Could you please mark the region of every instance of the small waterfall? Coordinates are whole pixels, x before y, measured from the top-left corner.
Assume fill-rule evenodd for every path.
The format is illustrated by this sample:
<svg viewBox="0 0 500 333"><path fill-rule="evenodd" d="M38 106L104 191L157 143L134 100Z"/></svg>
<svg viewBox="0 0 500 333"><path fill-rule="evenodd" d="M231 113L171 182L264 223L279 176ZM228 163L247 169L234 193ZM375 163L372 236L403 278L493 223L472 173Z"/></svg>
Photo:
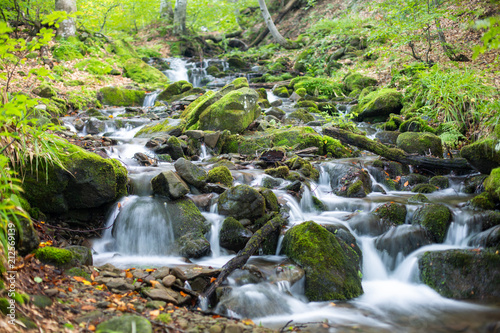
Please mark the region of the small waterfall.
<svg viewBox="0 0 500 333"><path fill-rule="evenodd" d="M213 156L207 152L207 149L205 143L202 143L201 146L201 151L200 160L203 161Z"/></svg>
<svg viewBox="0 0 500 333"><path fill-rule="evenodd" d="M386 268L379 255L374 245L374 239L367 237L360 237L359 240L360 240L363 256L363 272L364 280L384 280L388 278Z"/></svg>
<svg viewBox="0 0 500 333"><path fill-rule="evenodd" d="M171 81L175 82L183 80L185 81L189 81L188 72L188 70L186 64L187 64L185 60L178 58L166 58L168 59L164 59L164 61L168 62L170 66L169 70L164 71L164 73Z"/></svg>
<svg viewBox="0 0 500 333"><path fill-rule="evenodd" d="M219 215L217 212L217 204L213 204L210 208L210 212L202 212L202 214L211 224L211 228L208 241L209 240L212 252L212 257L215 258L220 257L222 252L219 242L220 228L221 230L223 219L224 221L224 216Z"/></svg>
<svg viewBox="0 0 500 333"><path fill-rule="evenodd" d="M279 237L276 249L276 251L275 255L279 256L278 255L280 254L281 250L284 237L284 236L282 233Z"/></svg>
<svg viewBox="0 0 500 333"><path fill-rule="evenodd" d="M150 107L154 106L157 96L159 95L161 91L159 90L149 93L146 94L144 99L143 106L144 107Z"/></svg>
<svg viewBox="0 0 500 333"><path fill-rule="evenodd" d="M300 202L300 207L302 211L307 212L312 212L316 211L316 209L314 205L313 197L311 192L307 186L304 186L304 188ZM311 186L315 186L315 184L311 183Z"/></svg>

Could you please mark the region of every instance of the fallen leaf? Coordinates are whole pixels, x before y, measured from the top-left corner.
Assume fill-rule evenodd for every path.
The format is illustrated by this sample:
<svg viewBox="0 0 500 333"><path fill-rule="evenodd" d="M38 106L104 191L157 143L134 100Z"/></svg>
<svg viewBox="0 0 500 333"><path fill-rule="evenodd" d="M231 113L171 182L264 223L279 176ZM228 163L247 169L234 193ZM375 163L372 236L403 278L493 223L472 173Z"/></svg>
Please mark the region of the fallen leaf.
<svg viewBox="0 0 500 333"><path fill-rule="evenodd" d="M155 280L150 280L152 281L149 281L152 286L155 287L161 283Z"/></svg>
<svg viewBox="0 0 500 333"><path fill-rule="evenodd" d="M189 296L188 295L188 294L182 291L180 291L180 295L183 297Z"/></svg>
<svg viewBox="0 0 500 333"><path fill-rule="evenodd" d="M246 325L256 326L255 325L255 323L250 319L243 319L241 322Z"/></svg>
<svg viewBox="0 0 500 333"><path fill-rule="evenodd" d="M127 271L126 274L126 278L132 279L133 277L132 273L131 273Z"/></svg>
<svg viewBox="0 0 500 333"><path fill-rule="evenodd" d="M96 309L96 307L91 305L83 305L81 308L81 310L87 311L91 311Z"/></svg>
<svg viewBox="0 0 500 333"><path fill-rule="evenodd" d="M213 277L210 279L210 283L212 283L216 281L217 279L214 277Z"/></svg>
<svg viewBox="0 0 500 333"><path fill-rule="evenodd" d="M404 183L404 187L407 187L409 185L409 181L407 181Z"/></svg>
<svg viewBox="0 0 500 333"><path fill-rule="evenodd" d="M91 323L88 327L88 330L93 331L97 330L95 329L97 328L93 325Z"/></svg>
<svg viewBox="0 0 500 333"><path fill-rule="evenodd" d="M155 319L160 313L160 311L159 310L156 310L152 311L149 313L152 319Z"/></svg>

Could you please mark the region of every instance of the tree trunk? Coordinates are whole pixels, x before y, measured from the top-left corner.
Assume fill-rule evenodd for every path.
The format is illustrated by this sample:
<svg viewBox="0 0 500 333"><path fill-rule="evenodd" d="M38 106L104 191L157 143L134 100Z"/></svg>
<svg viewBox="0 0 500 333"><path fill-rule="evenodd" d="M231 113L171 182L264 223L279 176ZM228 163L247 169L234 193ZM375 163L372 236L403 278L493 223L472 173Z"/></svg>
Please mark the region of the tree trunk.
<svg viewBox="0 0 500 333"><path fill-rule="evenodd" d="M178 36L187 34L186 33L186 16L187 0L176 0L174 12L174 34Z"/></svg>
<svg viewBox="0 0 500 333"><path fill-rule="evenodd" d="M259 249L261 244L274 232L280 229L284 224L284 219L280 216L278 216L269 221L252 236L247 243L244 249L238 253L238 255L225 264L216 280L211 284L205 292L200 295L200 297L207 298L209 305L213 304L212 299L216 290L233 271L244 266L250 257Z"/></svg>
<svg viewBox="0 0 500 333"><path fill-rule="evenodd" d="M174 12L170 0L161 0L160 5L160 18L168 22L170 22L173 20L174 16Z"/></svg>
<svg viewBox="0 0 500 333"><path fill-rule="evenodd" d="M286 48L290 48L290 44L289 43L279 32L276 27L268 10L266 5L265 0L258 0L259 4L264 20L269 31L273 37L282 47Z"/></svg>
<svg viewBox="0 0 500 333"><path fill-rule="evenodd" d="M390 160L419 167L431 169L452 170L470 171L472 168L465 158L445 159L414 155L407 154L402 149L390 148L373 140L371 140L362 135L358 135L338 128L330 127L324 129L322 133L339 140L344 144L349 144L376 154Z"/></svg>
<svg viewBox="0 0 500 333"><path fill-rule="evenodd" d="M71 36L75 36L76 32L76 23L74 18L68 18L60 23L57 32L57 37L67 38ZM55 0L55 11L64 11L69 14L77 10L76 0Z"/></svg>

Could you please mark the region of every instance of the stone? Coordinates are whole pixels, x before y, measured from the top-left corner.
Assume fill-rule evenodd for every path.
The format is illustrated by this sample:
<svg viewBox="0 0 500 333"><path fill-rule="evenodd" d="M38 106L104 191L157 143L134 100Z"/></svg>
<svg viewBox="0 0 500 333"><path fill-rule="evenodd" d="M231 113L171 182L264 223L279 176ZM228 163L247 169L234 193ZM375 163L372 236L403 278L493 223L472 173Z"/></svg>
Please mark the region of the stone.
<svg viewBox="0 0 500 333"><path fill-rule="evenodd" d="M393 202L383 204L377 207L373 213L375 215L393 225L400 225L405 223L406 216L407 212L406 205L400 204Z"/></svg>
<svg viewBox="0 0 500 333"><path fill-rule="evenodd" d="M107 333L111 332L122 333L151 333L153 332L151 323L145 318L140 316L134 315L123 315L119 317L114 317L111 319L101 323L96 327L96 333Z"/></svg>
<svg viewBox="0 0 500 333"><path fill-rule="evenodd" d="M218 142L220 136L220 132L218 131L214 132L205 132L204 141L206 145L210 148L214 149L216 146Z"/></svg>
<svg viewBox="0 0 500 333"><path fill-rule="evenodd" d="M391 113L399 114L403 106L402 103L402 94L394 89L381 89L370 93L361 99L356 110L358 113L357 121L368 121L377 122L385 121Z"/></svg>
<svg viewBox="0 0 500 333"><path fill-rule="evenodd" d="M162 172L152 179L151 182L154 194L165 196L173 200L178 199L183 197L190 192L188 186L181 178L178 174L170 170L168 171Z"/></svg>
<svg viewBox="0 0 500 333"><path fill-rule="evenodd" d="M72 252L73 256L73 261L74 261L73 265L78 266L82 265L91 266L93 263L93 258L91 249L87 247L72 245L74 246L69 246L65 248L71 252Z"/></svg>
<svg viewBox="0 0 500 333"><path fill-rule="evenodd" d="M429 233L434 241L441 244L444 240L448 229L451 223L452 217L451 210L450 212L449 208L441 204L425 204L416 210L413 215L411 223L420 225L424 227Z"/></svg>
<svg viewBox="0 0 500 333"><path fill-rule="evenodd" d="M496 248L498 251L500 248L500 225L496 225L498 226L493 227L482 232L477 234L470 239L468 243L469 246L489 248Z"/></svg>
<svg viewBox="0 0 500 333"><path fill-rule="evenodd" d="M460 152L461 157L465 158L475 169L484 174L490 174L493 169L500 167L500 152L496 148L498 140L491 138L480 140L472 144L463 147Z"/></svg>
<svg viewBox="0 0 500 333"><path fill-rule="evenodd" d="M211 248L210 243L204 236L197 233L188 233L176 239L175 244L175 249L178 254L185 257L190 258L198 258L209 255Z"/></svg>
<svg viewBox="0 0 500 333"><path fill-rule="evenodd" d="M226 191L219 197L218 208L220 214L233 217L237 219L249 218L250 219L257 219L263 216L265 213L266 206L264 197L255 189L247 185L238 185Z"/></svg>
<svg viewBox="0 0 500 333"><path fill-rule="evenodd" d="M105 128L105 126L104 122L95 118L90 118L86 123L86 130L88 134L93 134L91 135L98 134L104 132Z"/></svg>
<svg viewBox="0 0 500 333"><path fill-rule="evenodd" d="M183 158L179 158L174 164L174 166L179 176L186 182L198 188L202 188L206 183L207 178L208 174L205 169Z"/></svg>
<svg viewBox="0 0 500 333"><path fill-rule="evenodd" d="M16 248L20 255L25 256L37 249L39 245L40 241L38 234L34 228L32 221L30 219L22 218L18 218L18 223L15 225L17 230L15 234Z"/></svg>
<svg viewBox="0 0 500 333"><path fill-rule="evenodd" d="M312 221L307 221L293 227L287 231L283 240L282 252L299 265L305 270L306 277L305 284L305 295L311 301L345 300L357 297L364 292L361 285L360 264L360 259L358 255L352 248L348 247L343 248L335 236L324 228Z"/></svg>
<svg viewBox="0 0 500 333"><path fill-rule="evenodd" d="M102 102L102 104L114 106L142 106L145 96L145 91L124 89L116 87L105 87L100 89L97 95L98 100Z"/></svg>
<svg viewBox="0 0 500 333"><path fill-rule="evenodd" d="M220 232L220 245L225 248L233 251L237 252L243 249L248 241L253 235L249 230L243 227L239 221L232 217L229 217L224 220Z"/></svg>
<svg viewBox="0 0 500 333"><path fill-rule="evenodd" d="M176 279L176 277L172 275L168 275L162 279L162 284L166 287L168 288L172 286L174 283Z"/></svg>
<svg viewBox="0 0 500 333"><path fill-rule="evenodd" d="M149 297L154 300L164 301L168 303L172 303L175 305L179 304L178 303L177 298L177 293L172 290L172 289L164 287L160 287L156 288L144 288L143 287L142 292L145 296Z"/></svg>
<svg viewBox="0 0 500 333"><path fill-rule="evenodd" d="M367 87L371 86L375 86L377 84L377 80L366 76L364 76L358 73L354 73L346 76L343 81L344 81L344 86L347 92L357 91L356 90L360 91ZM333 53L332 56L333 58Z"/></svg>
<svg viewBox="0 0 500 333"><path fill-rule="evenodd" d="M189 130L185 132L186 133L184 134L193 139L199 139L204 138L205 132L204 132L200 130Z"/></svg>
<svg viewBox="0 0 500 333"><path fill-rule="evenodd" d="M406 132L399 135L396 142L398 148L403 150L408 153L413 154L415 153L421 155L432 155L439 158L443 158L443 151L441 139L437 136L431 133L421 132Z"/></svg>

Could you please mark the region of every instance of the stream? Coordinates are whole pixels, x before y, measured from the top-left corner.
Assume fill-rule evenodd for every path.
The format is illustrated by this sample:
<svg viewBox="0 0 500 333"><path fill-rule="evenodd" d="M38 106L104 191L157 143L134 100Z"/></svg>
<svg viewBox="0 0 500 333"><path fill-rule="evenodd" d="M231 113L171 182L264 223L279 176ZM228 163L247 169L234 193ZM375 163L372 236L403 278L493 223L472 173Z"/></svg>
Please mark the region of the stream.
<svg viewBox="0 0 500 333"><path fill-rule="evenodd" d="M304 278L292 285L286 281L272 282L242 283L240 279L227 279L232 289L231 300L217 307L214 312L239 318L250 318L258 325L279 329L286 324L315 323L305 330L326 332L489 332L485 324L500 319L499 306L452 300L443 297L419 281L418 259L424 252L451 249L466 249L468 240L479 232L469 225L471 211L460 208L473 196L460 192L464 178L451 176L451 187L426 195L431 202L444 204L452 210L453 220L443 243L426 245L406 254L403 245L393 253L377 250L374 242L381 236L373 236L352 227L352 220L346 220L355 212L360 220L381 204L393 201L407 205L408 217L420 206L407 202L414 193L387 189L371 175L374 187L383 188L386 193L374 192L361 199L340 197L332 193L331 178L342 165L355 163L363 165L377 157L369 154L359 158L331 160L314 164L320 172L319 182L311 182L310 190L305 190L300 201L282 189L288 184L285 179L274 191L280 203L289 209L289 228L304 221L345 226L354 235L363 255L362 283L364 294L350 301L308 302L304 295ZM121 268L184 265L184 259L172 254L173 234L169 216L165 207L168 203L153 197L150 180L162 171L174 170L173 163L159 162L157 167L142 166L133 158L135 153L153 154L144 146L147 140L133 137L146 122L142 119L129 121L126 126L118 130L110 122L106 127L106 135L118 141L118 145L107 148L108 156L120 159L127 167L135 194L123 198L109 213L106 229L101 239L94 240L94 266L110 263ZM216 79L207 75L205 70L210 62L188 63L181 59L169 59L171 69L164 73L173 81L188 80L195 86L205 86L212 90L229 82L233 78ZM203 266L221 267L236 255L220 247L218 237L224 216L218 215L215 195L202 213L212 226L208 237L212 251L211 255L190 261ZM263 170L249 167L242 170L231 170L236 185L245 184L255 187L261 186L266 176ZM263 269L278 264L287 258L280 254L281 238L275 255L255 256L247 262ZM197 164L208 168L209 151L203 146L203 154ZM158 91L146 96L144 107L153 107ZM317 211L313 203L313 194L325 205L327 211ZM101 110L105 116L118 115L122 109ZM287 112L291 101L284 98L280 107ZM395 236L405 228L395 228L389 231ZM280 99L269 92L269 101ZM85 129L78 134L86 135Z"/></svg>

